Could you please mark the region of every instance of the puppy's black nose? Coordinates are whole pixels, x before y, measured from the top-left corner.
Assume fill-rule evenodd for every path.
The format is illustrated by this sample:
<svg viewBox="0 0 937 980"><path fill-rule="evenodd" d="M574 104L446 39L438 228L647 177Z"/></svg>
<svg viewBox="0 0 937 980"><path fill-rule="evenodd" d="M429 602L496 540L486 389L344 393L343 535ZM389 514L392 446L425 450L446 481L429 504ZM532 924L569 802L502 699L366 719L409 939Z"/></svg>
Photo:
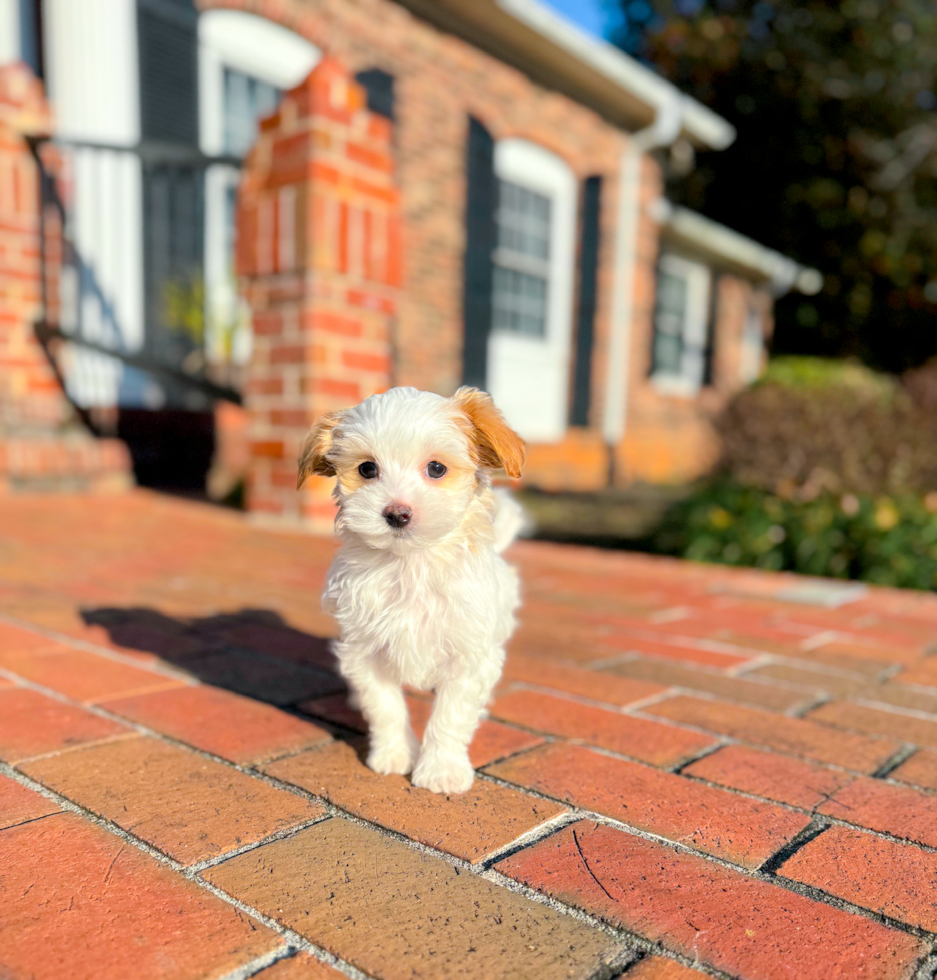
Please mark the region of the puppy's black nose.
<svg viewBox="0 0 937 980"><path fill-rule="evenodd" d="M412 512L410 508L404 505L392 504L386 507L383 512L383 516L386 522L393 528L401 528L406 526L412 520Z"/></svg>

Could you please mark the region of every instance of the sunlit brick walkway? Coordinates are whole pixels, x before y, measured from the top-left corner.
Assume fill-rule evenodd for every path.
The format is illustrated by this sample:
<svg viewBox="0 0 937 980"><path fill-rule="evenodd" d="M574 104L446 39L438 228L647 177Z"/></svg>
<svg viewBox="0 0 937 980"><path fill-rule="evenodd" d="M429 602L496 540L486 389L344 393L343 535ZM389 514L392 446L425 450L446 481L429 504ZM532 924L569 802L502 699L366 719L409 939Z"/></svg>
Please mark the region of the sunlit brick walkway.
<svg viewBox="0 0 937 980"><path fill-rule="evenodd" d="M937 963L937 655L937 598L695 566L658 559L536 544L516 547L527 591L523 627L512 647L503 684L472 749L480 776L468 795L446 799L412 788L405 778L374 776L361 763L362 721L346 704L326 648L330 624L317 607L332 542L258 529L236 514L142 493L116 498L3 498L0 505L0 973L3 980L136 980L258 976L265 980L336 977L687 980L703 975L768 980L930 979ZM412 698L416 727L426 722L428 704Z"/></svg>

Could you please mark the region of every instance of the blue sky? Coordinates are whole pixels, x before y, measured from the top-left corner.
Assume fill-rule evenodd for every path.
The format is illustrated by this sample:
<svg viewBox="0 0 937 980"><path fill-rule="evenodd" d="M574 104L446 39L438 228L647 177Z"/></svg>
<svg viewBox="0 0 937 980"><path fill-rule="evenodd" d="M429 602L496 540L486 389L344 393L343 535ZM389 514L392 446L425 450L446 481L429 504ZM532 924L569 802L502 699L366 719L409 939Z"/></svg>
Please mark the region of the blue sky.
<svg viewBox="0 0 937 980"><path fill-rule="evenodd" d="M607 22L607 17L603 9L602 0L545 0L546 4L576 23L581 27L593 34L601 37Z"/></svg>

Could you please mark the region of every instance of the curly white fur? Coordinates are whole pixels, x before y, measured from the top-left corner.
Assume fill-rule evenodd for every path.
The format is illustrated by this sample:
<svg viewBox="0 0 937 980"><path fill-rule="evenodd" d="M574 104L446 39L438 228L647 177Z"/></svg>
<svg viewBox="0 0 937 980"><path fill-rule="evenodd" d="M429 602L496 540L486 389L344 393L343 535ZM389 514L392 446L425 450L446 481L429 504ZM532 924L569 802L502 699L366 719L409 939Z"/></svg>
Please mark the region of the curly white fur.
<svg viewBox="0 0 937 980"><path fill-rule="evenodd" d="M451 399L410 388L397 388L371 397L355 408L320 419L308 437L300 463L300 484L308 472L337 476L335 495L339 508L335 525L342 544L329 571L322 605L339 623L342 637L333 646L341 668L370 727L369 767L381 773L412 773L413 784L440 793L464 793L475 777L467 751L483 709L502 671L505 643L514 629L520 591L517 574L499 555L522 528L522 510L506 492L492 490L488 468L500 465L516 476L524 459L523 441L512 432L485 394L464 388ZM435 703L421 747L413 734L401 686L435 690ZM394 527L385 514L404 507L411 514L405 527ZM428 472L430 462L446 466L444 476L434 479ZM365 478L358 468L373 463L377 474Z"/></svg>

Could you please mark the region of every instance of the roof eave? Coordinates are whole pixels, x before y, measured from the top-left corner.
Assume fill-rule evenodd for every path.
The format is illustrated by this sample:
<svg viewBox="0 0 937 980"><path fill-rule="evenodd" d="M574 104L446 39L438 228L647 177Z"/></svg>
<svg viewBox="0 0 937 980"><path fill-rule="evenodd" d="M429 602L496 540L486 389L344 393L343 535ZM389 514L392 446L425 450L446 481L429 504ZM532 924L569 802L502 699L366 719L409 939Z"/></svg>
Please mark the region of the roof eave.
<svg viewBox="0 0 937 980"><path fill-rule="evenodd" d="M753 240L742 234L688 209L675 206L662 198L652 206L652 215L659 222L666 237L699 253L717 260L757 280L770 282L776 293L780 294L792 290L808 295L815 295L823 286L823 276L818 270L801 265L792 259Z"/></svg>
<svg viewBox="0 0 937 980"><path fill-rule="evenodd" d="M528 73L539 82L562 91L627 131L650 125L664 105L679 98L683 111L682 135L700 149L724 149L735 140L736 131L730 123L612 45L591 36L545 6L538 0L397 0L415 14L464 39Z"/></svg>

